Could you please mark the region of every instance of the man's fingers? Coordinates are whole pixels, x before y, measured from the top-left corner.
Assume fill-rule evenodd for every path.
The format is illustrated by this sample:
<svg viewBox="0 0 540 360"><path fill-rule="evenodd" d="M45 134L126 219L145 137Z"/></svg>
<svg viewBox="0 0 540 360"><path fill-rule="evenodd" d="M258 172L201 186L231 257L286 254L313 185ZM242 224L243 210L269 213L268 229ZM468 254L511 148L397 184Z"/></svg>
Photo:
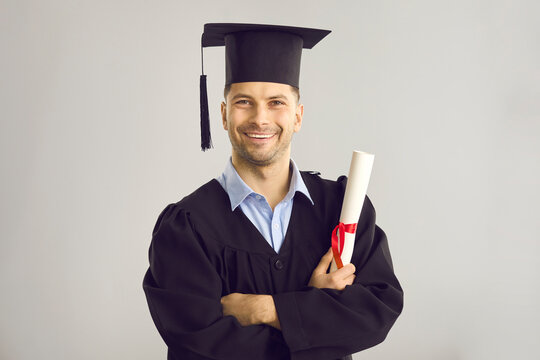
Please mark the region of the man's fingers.
<svg viewBox="0 0 540 360"><path fill-rule="evenodd" d="M352 285L354 281L356 276L353 274L348 277L342 280L344 281L346 285Z"/></svg>
<svg viewBox="0 0 540 360"><path fill-rule="evenodd" d="M348 264L330 273L327 273L328 268L333 258L333 253L331 247L324 256L323 255L319 263L313 272L308 285L319 288L327 288L339 290L343 290L345 286L353 284L355 277L355 266L352 264Z"/></svg>
<svg viewBox="0 0 540 360"><path fill-rule="evenodd" d="M338 290L342 290L348 285L352 285L356 277L354 274L352 274L344 278L339 279L335 278L333 284L335 284L331 287Z"/></svg>
<svg viewBox="0 0 540 360"><path fill-rule="evenodd" d="M352 274L354 274L356 270L354 264L350 263L351 264L344 265L342 268L335 271L334 272L335 276L340 279L344 279L351 275Z"/></svg>
<svg viewBox="0 0 540 360"><path fill-rule="evenodd" d="M326 273L329 266L331 262L333 257L331 248L330 248L321 259L319 263L313 272L313 275L324 274Z"/></svg>

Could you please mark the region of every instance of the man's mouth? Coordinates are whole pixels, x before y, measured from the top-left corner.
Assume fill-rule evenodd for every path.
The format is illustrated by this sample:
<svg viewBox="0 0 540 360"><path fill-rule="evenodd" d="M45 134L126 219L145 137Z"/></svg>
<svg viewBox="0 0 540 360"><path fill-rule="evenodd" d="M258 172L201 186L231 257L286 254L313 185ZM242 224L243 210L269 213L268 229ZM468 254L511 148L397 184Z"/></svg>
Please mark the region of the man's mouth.
<svg viewBox="0 0 540 360"><path fill-rule="evenodd" d="M272 137L276 134L272 133L270 134L252 133L245 133L245 135L251 138L260 139L267 139Z"/></svg>

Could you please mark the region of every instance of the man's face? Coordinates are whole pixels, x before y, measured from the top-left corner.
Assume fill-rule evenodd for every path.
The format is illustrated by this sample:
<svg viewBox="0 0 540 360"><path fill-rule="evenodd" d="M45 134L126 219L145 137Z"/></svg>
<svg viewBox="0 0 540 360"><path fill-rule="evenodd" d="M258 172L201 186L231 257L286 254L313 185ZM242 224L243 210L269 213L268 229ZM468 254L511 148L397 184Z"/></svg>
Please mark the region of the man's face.
<svg viewBox="0 0 540 360"><path fill-rule="evenodd" d="M247 82L232 84L225 103L221 105L222 120L224 129L228 131L233 150L233 158L237 158L258 166L267 166L281 159L290 157L290 144L294 133L300 130L303 112L303 105L297 104L296 96L289 85L265 82Z"/></svg>

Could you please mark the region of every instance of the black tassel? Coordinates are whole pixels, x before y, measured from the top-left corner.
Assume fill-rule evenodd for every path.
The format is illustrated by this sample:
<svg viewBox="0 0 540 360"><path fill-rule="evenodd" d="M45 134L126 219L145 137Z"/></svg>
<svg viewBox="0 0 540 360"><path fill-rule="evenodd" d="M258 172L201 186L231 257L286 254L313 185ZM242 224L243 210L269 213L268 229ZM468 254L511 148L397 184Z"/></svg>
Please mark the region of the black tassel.
<svg viewBox="0 0 540 360"><path fill-rule="evenodd" d="M210 130L210 124L208 106L207 88L206 79L206 75L200 75L200 105L201 123L201 145L202 151L205 151L212 147L212 144Z"/></svg>

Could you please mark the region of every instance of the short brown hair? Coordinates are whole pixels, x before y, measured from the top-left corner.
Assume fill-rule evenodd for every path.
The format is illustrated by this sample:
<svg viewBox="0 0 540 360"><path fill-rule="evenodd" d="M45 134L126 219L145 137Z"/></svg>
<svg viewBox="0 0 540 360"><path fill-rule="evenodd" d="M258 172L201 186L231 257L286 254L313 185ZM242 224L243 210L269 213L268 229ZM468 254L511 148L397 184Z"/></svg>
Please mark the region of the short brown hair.
<svg viewBox="0 0 540 360"><path fill-rule="evenodd" d="M297 104L299 103L300 99L300 94L299 89L293 86L289 85L291 89L291 90L295 96ZM230 92L231 84L227 85L225 85L224 90L224 99L226 100L227 97L229 92Z"/></svg>

